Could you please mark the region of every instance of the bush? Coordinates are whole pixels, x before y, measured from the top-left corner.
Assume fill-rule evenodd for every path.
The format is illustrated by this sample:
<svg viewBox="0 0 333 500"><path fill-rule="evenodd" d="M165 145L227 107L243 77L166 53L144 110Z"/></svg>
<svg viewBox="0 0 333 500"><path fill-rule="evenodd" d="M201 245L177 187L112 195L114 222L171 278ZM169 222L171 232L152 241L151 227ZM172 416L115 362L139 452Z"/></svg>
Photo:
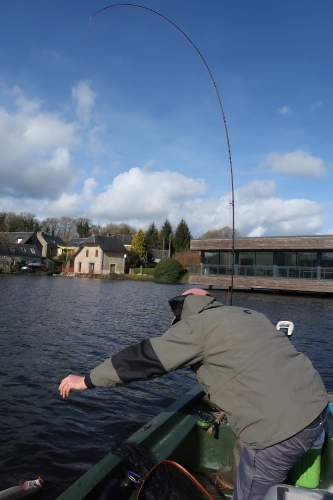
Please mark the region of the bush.
<svg viewBox="0 0 333 500"><path fill-rule="evenodd" d="M155 277L155 281L159 283L166 283L170 284L175 283L179 283L182 277L186 272L182 266L178 262L173 259L163 259L156 266L154 275Z"/></svg>
<svg viewBox="0 0 333 500"><path fill-rule="evenodd" d="M175 260L180 264L186 269L187 269L193 264L199 264L201 263L201 259L200 252L196 252L190 251L191 252L175 253L172 258Z"/></svg>

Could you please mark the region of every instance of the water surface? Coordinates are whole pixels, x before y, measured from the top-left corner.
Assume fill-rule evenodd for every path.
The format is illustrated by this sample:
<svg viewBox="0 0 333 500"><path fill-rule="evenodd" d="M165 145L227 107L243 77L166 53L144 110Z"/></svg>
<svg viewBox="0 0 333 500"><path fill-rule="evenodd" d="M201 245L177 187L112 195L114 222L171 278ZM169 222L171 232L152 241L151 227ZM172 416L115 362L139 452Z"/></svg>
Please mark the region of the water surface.
<svg viewBox="0 0 333 500"><path fill-rule="evenodd" d="M0 458L0 490L17 484L20 478L32 479L40 475L45 479L42 500L52 500L109 452L116 438L125 439L197 383L194 375L187 369L151 381L134 383L117 390L98 389L72 394L68 400L60 398L57 388L62 378L70 373L86 374L95 366L120 349L154 335L159 335L169 328L172 315L166 300L191 287L186 285L163 285L147 282L94 280L74 278L0 275L0 373L2 390L0 396L1 437ZM333 322L333 298L321 296L305 296L236 292L234 296L234 305L255 309L266 314L274 324L281 320L289 319L295 323L295 333L292 340L297 349L307 354L321 375L328 390L333 391L332 364L333 347L331 342ZM226 302L226 291L213 289L212 293L219 301Z"/></svg>

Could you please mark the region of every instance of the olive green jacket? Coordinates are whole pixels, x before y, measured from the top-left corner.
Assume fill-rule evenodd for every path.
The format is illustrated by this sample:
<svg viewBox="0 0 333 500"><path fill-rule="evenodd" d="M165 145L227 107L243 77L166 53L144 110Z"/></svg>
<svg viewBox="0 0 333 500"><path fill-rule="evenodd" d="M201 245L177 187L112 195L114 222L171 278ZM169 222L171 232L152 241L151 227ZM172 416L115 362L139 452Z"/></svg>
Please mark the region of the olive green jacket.
<svg viewBox="0 0 333 500"><path fill-rule="evenodd" d="M289 339L275 328L263 314L239 307L224 306L209 296L188 295L185 300L180 322L174 325L163 336L151 338L137 345L126 348L94 369L86 379L88 387L99 386L115 387L134 380L144 380L188 366L192 366L202 387L213 403L226 413L230 426L248 448L262 449L287 439L302 430L318 416L328 403L327 393L320 376L306 356L296 351Z"/></svg>

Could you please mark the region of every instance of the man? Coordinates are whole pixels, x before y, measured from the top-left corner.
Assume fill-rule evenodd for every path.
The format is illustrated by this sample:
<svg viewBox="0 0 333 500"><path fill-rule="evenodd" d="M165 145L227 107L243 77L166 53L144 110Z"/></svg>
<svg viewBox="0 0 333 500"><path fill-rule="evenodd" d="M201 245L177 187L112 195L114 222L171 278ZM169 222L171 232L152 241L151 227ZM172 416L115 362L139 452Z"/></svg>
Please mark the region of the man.
<svg viewBox="0 0 333 500"><path fill-rule="evenodd" d="M96 367L85 377L70 375L61 382L59 389L62 397L68 397L71 390L82 390L99 386L112 388L137 380L146 380L188 366L194 370L201 385L213 404L226 413L229 424L239 439L245 444L237 474L237 479L233 500L261 500L272 485L282 483L293 465L311 446L322 431L326 416L328 400L327 393L319 375L305 355L298 353L285 335L277 330L263 314L240 307L224 306L213 298L208 292L200 289L192 289L168 301L175 315L171 327L164 335L147 339L138 344L127 347Z"/></svg>

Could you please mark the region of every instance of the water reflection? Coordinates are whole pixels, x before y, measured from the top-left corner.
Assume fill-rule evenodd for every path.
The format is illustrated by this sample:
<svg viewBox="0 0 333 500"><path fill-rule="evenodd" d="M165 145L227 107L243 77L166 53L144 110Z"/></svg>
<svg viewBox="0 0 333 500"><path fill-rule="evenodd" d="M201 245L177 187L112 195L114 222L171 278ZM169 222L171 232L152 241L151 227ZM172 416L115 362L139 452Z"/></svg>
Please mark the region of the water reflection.
<svg viewBox="0 0 333 500"><path fill-rule="evenodd" d="M172 315L167 303L168 298L179 294L190 286L132 282L2 275L0 281L1 324L0 333L1 357L0 370L2 386L0 401L2 431L1 435L0 478L1 489L15 485L22 476L29 479L42 475L45 479L43 499L52 499L110 451L116 436L124 439L193 386L195 379L191 372L183 370L146 383L139 382L114 391L99 389L75 394L68 400L61 400L57 388L60 380L70 372L86 374L91 368L122 348L150 336L161 334L169 327ZM321 374L328 389L332 391L332 348L330 339L333 321L333 298L235 292L234 305L255 309L266 314L274 324L283 319L291 319L295 324L295 333L292 340L297 349L306 353ZM226 303L226 292L213 290L213 294L219 300Z"/></svg>

